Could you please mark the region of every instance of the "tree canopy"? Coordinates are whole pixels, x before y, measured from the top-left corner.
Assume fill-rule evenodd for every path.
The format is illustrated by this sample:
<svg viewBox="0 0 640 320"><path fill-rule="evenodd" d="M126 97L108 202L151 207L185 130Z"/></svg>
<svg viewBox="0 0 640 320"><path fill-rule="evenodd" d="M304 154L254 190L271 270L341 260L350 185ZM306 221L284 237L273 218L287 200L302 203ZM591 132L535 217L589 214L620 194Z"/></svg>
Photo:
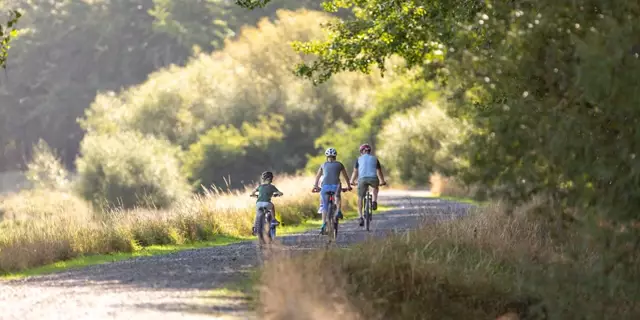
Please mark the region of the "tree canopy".
<svg viewBox="0 0 640 320"><path fill-rule="evenodd" d="M614 209L617 219L637 219L635 202L640 204L638 127L640 95L638 91L640 65L637 34L640 27L640 3L605 0L488 2L471 0L407 1L357 0L335 0L324 3L324 8L329 11L350 7L355 15L347 19L333 20L327 27L331 36L325 41L298 42L294 45L299 52L315 55L317 59L298 65L296 73L320 83L344 70L370 72L372 65L384 70L384 61L393 55L402 56L410 66L422 66L426 79L436 79L450 99L449 113L472 124L474 129L465 142L470 165L464 175L471 181L481 181L500 190L508 190L504 195L515 201L523 201L540 192L551 193L560 203L583 208L600 208L599 213Z"/></svg>
<svg viewBox="0 0 640 320"><path fill-rule="evenodd" d="M10 45L11 39L17 35L17 29L16 25L21 16L20 12L16 10L13 10L8 13L7 21L5 25L0 24L0 64L4 69L6 66L6 61L8 56L8 52Z"/></svg>

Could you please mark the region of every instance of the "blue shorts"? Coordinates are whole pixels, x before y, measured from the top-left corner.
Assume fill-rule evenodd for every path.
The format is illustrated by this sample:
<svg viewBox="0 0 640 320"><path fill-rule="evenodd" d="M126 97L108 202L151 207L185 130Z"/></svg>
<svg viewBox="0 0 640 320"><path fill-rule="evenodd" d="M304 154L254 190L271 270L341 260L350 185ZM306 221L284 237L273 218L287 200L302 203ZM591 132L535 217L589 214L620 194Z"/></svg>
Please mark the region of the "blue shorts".
<svg viewBox="0 0 640 320"><path fill-rule="evenodd" d="M334 199L334 205L336 201L336 198L340 197L340 195L341 189L339 184L337 185L322 185L320 195L321 193L321 203L323 211L323 212L327 212L329 199L329 195L325 192L331 192L329 191L335 192Z"/></svg>

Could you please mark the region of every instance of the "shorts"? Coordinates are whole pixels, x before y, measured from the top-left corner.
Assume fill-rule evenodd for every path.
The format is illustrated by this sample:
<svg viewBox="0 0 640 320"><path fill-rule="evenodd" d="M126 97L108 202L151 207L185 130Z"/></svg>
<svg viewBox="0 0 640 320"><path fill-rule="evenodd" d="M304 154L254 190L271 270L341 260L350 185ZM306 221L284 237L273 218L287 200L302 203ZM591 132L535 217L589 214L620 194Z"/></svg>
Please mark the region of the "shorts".
<svg viewBox="0 0 640 320"><path fill-rule="evenodd" d="M379 185L379 179L376 177L363 177L358 180L358 193L359 197L363 197L366 195L367 189L370 186L376 189Z"/></svg>
<svg viewBox="0 0 640 320"><path fill-rule="evenodd" d="M256 205L256 217L259 215L261 207L262 208L266 208L273 212L274 208L274 207L273 203L269 202L257 202Z"/></svg>
<svg viewBox="0 0 640 320"><path fill-rule="evenodd" d="M339 199L341 193L341 189L339 184L337 185L322 185L320 193L321 195L321 203L323 210L323 212L328 212L327 210L329 207L329 196L326 192L332 191L335 192L334 199L334 204L336 203L337 199Z"/></svg>

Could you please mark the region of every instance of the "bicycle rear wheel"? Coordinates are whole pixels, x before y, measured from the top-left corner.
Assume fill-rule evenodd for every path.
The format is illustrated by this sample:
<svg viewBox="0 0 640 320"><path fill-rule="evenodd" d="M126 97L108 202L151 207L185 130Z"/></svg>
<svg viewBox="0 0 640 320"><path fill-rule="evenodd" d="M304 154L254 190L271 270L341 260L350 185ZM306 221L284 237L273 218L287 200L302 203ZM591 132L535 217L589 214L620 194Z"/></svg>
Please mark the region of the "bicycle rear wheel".
<svg viewBox="0 0 640 320"><path fill-rule="evenodd" d="M260 244L264 244L266 243L265 238L265 232L264 228L265 222L265 213L263 209L260 209L260 211L258 219L259 223L255 226L256 228L256 234L258 237Z"/></svg>
<svg viewBox="0 0 640 320"><path fill-rule="evenodd" d="M336 231L334 221L335 221L334 217L335 209L335 205L332 203L330 203L329 210L327 214L326 221L327 221L326 225L327 229L326 231L328 236L329 236L330 240L334 240L336 236Z"/></svg>
<svg viewBox="0 0 640 320"><path fill-rule="evenodd" d="M367 231L370 231L371 214L372 204L371 199L371 195L368 191L366 195L365 212L365 227Z"/></svg>

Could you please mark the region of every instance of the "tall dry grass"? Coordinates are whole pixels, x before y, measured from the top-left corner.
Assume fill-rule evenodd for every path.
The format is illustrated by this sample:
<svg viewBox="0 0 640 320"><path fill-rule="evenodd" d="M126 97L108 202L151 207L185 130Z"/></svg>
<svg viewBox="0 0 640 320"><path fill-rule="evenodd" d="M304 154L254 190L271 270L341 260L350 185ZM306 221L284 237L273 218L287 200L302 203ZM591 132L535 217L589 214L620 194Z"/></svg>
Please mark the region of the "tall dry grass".
<svg viewBox="0 0 640 320"><path fill-rule="evenodd" d="M220 236L244 237L250 235L255 212L255 199L248 197L249 190L239 191L224 191L218 190L180 201L167 210L138 209L97 212L86 202L71 194L53 191L36 190L9 195L0 200L0 252L0 273L13 272L89 254L101 254L117 252L131 252L150 245L178 244L215 239ZM274 198L278 218L285 225L294 225L315 217L319 203L318 194L312 194L307 186L312 185L312 177L280 177L273 182L285 195L280 198ZM346 195L344 209L351 210L355 203L353 197Z"/></svg>
<svg viewBox="0 0 640 320"><path fill-rule="evenodd" d="M260 310L265 319L326 319L330 315L340 314L340 319L490 319L507 314L522 319L638 319L640 315L640 274L638 252L633 258L635 263L605 271L601 268L606 262L604 248L592 243L579 232L568 231L563 241L551 237L552 226L530 216L527 207L519 209L514 216L506 216L501 204L493 204L482 208L467 218L454 221L427 224L419 230L407 234L369 242L344 250L334 250L278 259L266 266L259 293Z"/></svg>

